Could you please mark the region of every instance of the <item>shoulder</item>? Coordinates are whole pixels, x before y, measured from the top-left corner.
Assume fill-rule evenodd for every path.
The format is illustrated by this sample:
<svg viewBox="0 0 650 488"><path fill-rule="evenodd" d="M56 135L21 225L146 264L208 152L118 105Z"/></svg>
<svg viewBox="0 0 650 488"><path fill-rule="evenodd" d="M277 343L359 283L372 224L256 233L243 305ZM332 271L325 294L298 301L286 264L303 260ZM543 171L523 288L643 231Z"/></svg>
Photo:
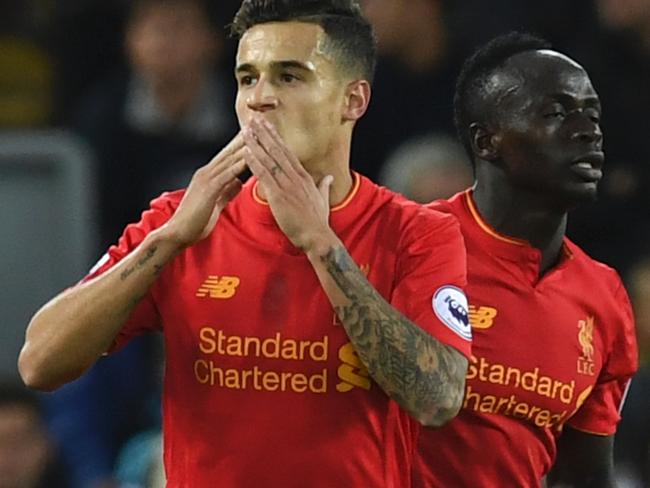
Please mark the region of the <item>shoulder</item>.
<svg viewBox="0 0 650 488"><path fill-rule="evenodd" d="M180 190L165 192L150 201L150 210L171 215L176 211L185 193L186 189L180 189Z"/></svg>
<svg viewBox="0 0 650 488"><path fill-rule="evenodd" d="M446 234L460 233L460 227L456 216L448 209L443 206L436 206L429 204L423 204L412 201L401 195L383 187L377 187L383 193L386 201L385 213L399 216L399 230L404 238L408 240L409 236L416 238L425 235L438 235L442 237Z"/></svg>
<svg viewBox="0 0 650 488"><path fill-rule="evenodd" d="M577 268L579 274L584 280L592 283L592 285L603 286L613 293L617 293L624 291L623 282L618 272L612 267L589 256L584 250L567 238L564 243L571 254L573 266Z"/></svg>
<svg viewBox="0 0 650 488"><path fill-rule="evenodd" d="M185 190L178 190L176 191L166 192L150 201L149 208L142 213L139 221L128 225L125 230L125 235L134 231L138 231L147 233L161 226L169 220L179 206L185 192Z"/></svg>
<svg viewBox="0 0 650 488"><path fill-rule="evenodd" d="M437 211L441 213L454 215L456 214L456 210L453 204L457 197L453 197L453 199L447 200L442 199L433 201L433 202L427 204L427 208Z"/></svg>
<svg viewBox="0 0 650 488"><path fill-rule="evenodd" d="M607 265L592 258L579 247L567 239L565 242L572 255L572 261L573 271L571 275L574 282L574 289L581 290L588 295L590 302L601 318L604 337L612 344L618 344L627 353L636 350L634 318L630 300L622 280L617 271Z"/></svg>
<svg viewBox="0 0 650 488"><path fill-rule="evenodd" d="M148 234L166 223L171 217L177 209L184 194L185 190L179 190L172 192L166 192L151 201L149 209L143 212L139 221L127 225L116 244L112 245L108 250L93 267L84 279L87 280L102 273L114 265L126 256L141 243Z"/></svg>
<svg viewBox="0 0 650 488"><path fill-rule="evenodd" d="M118 243L117 247L129 251L139 244L147 234L165 224L171 217L179 206L185 192L185 190L179 190L171 192L166 192L151 201L148 209L143 212L139 221L128 225L124 231Z"/></svg>
<svg viewBox="0 0 650 488"><path fill-rule="evenodd" d="M399 216L405 222L412 220L422 219L434 222L447 223L456 219L449 212L442 208L438 208L430 204L418 203L407 198L401 194L383 186L377 184L362 176L362 185L371 188L372 194L371 199L374 206L378 206L384 214L391 214Z"/></svg>

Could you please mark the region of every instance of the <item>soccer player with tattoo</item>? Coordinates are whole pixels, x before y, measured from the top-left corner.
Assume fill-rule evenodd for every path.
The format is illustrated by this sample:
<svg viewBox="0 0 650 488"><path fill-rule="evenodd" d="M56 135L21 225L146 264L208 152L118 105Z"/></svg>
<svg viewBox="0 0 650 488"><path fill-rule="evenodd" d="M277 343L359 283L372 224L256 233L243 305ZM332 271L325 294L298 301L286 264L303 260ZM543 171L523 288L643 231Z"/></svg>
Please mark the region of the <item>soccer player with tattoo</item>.
<svg viewBox="0 0 650 488"><path fill-rule="evenodd" d="M469 314L474 336L463 406L458 416L439 430L421 430L413 482L415 487L528 488L544 485L547 472L556 464L547 481L573 487L613 487L613 439L627 387L638 365L632 310L618 273L588 256L565 236L568 211L595 198L604 158L600 125L601 109L598 97L584 69L572 59L552 49L545 40L515 32L492 40L467 60L458 79L454 114L459 135L473 162L476 178L474 187L447 200L434 202L431 207L457 216L467 245Z"/></svg>
<svg viewBox="0 0 650 488"><path fill-rule="evenodd" d="M78 377L105 352L112 352L143 331L161 330L165 339L166 361L163 400L164 458L169 487L409 487L413 453L420 424L439 426L451 419L461 407L471 341L465 295L465 250L456 218L416 205L350 171L349 158L353 128L368 106L376 49L371 28L354 0L244 0L231 28L239 38L235 72L238 83L236 110L242 130L211 161L195 173L187 189L161 195L137 224L129 225L118 242L80 284L61 293L34 315L18 363L25 383L48 391ZM253 175L243 186L238 177L247 166Z"/></svg>

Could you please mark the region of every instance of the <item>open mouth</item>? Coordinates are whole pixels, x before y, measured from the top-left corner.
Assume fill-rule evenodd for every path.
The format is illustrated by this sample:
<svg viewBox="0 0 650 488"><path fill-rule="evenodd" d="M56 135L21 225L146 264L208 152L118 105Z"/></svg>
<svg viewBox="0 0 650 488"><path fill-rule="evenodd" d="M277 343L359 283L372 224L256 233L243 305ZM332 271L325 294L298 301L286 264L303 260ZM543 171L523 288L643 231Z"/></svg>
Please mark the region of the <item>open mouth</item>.
<svg viewBox="0 0 650 488"><path fill-rule="evenodd" d="M604 156L602 152L594 152L576 159L571 166L571 170L583 180L587 182L598 182L602 177L602 167L604 160Z"/></svg>

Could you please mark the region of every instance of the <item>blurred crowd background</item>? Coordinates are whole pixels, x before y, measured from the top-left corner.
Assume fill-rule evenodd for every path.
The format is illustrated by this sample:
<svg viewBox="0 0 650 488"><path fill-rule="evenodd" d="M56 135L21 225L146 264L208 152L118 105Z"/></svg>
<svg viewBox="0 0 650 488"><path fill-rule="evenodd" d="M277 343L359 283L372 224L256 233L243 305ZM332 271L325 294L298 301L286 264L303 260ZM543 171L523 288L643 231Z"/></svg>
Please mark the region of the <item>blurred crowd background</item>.
<svg viewBox="0 0 650 488"><path fill-rule="evenodd" d="M159 340L144 337L112 357L101 360L87 375L53 394L34 395L20 387L15 364L27 321L38 306L62 288L74 284L159 192L185 186L194 170L202 165L236 133L233 66L236 43L225 30L240 2L236 0L0 0L0 267L0 306L4 319L0 327L0 488L66 487L79 488L163 486L160 464L160 381L163 365ZM377 31L380 56L370 109L355 131L352 168L420 202L449 196L472 184L471 169L455 138L452 116L454 84L461 62L478 45L499 34L516 29L543 35L586 67L602 100L606 166L598 202L572 213L568 235L593 256L617 268L629 288L637 316L641 368L629 393L616 445L617 475L623 488L650 487L650 187L650 0L361 0L362 7Z"/></svg>

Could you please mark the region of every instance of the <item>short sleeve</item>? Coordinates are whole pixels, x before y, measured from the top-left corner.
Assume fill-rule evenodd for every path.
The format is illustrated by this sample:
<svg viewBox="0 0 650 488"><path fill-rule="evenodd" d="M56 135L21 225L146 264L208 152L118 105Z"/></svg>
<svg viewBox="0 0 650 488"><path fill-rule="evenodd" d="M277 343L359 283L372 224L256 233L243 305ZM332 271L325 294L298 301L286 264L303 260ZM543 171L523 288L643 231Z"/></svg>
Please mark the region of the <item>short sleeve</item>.
<svg viewBox="0 0 650 488"><path fill-rule="evenodd" d="M620 282L615 296L617 307L617 313L610 325L613 330L613 340L606 362L592 391L576 413L567 423L572 428L589 433L599 435L613 435L620 420L620 414L631 379L638 367L638 356L633 314L631 304L624 288Z"/></svg>
<svg viewBox="0 0 650 488"><path fill-rule="evenodd" d="M416 324L442 342L453 347L469 358L471 354L471 330L468 318L468 304L463 290L466 285L466 251L459 224L454 216L423 208L421 213L407 225L402 234L397 273L397 280L391 301L394 306Z"/></svg>
<svg viewBox="0 0 650 488"><path fill-rule="evenodd" d="M89 281L105 273L127 256L138 247L149 233L165 224L173 214L182 196L182 191L171 193L166 193L151 202L150 208L143 213L139 222L128 225L116 245L111 246L84 278L81 283ZM150 290L133 311L123 326L110 349L109 353L120 349L133 338L149 331L160 329L160 322L156 307Z"/></svg>

